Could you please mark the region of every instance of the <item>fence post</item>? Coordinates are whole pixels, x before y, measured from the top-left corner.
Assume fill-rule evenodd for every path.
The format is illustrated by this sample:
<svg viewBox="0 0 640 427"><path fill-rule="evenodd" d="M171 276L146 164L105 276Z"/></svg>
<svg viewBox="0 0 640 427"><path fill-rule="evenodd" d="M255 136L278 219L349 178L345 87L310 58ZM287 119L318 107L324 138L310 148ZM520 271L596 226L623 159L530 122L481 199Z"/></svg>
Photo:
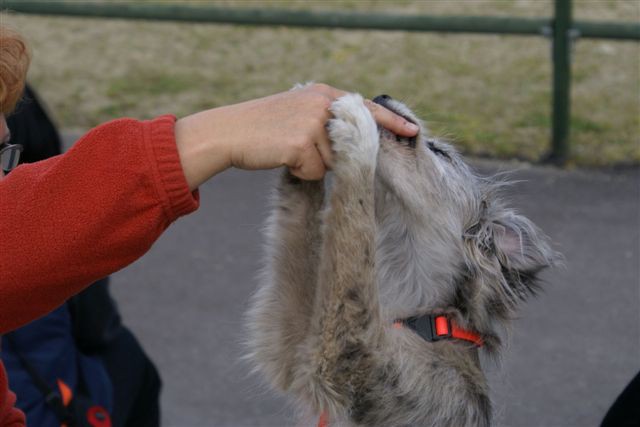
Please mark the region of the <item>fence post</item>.
<svg viewBox="0 0 640 427"><path fill-rule="evenodd" d="M558 164L564 164L568 158L569 150L570 106L571 53L571 47L572 7L571 0L555 0L555 10L552 28L552 54L553 78L552 131L551 152L546 160Z"/></svg>

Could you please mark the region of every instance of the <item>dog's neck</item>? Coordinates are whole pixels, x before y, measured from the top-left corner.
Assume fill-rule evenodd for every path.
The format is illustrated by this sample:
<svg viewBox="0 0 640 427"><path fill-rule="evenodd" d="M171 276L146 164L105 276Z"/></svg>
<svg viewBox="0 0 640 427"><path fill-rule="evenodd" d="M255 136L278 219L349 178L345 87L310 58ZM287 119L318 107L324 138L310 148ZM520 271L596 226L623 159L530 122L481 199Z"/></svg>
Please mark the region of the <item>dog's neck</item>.
<svg viewBox="0 0 640 427"><path fill-rule="evenodd" d="M376 257L377 282L382 306L392 315L408 317L443 308L451 303L455 287L454 279L449 272L456 269L451 260L455 259L455 255L447 253L444 249L439 252L437 248L430 247L428 243L420 239L420 233L416 233L404 224L396 223L392 224L382 224L381 230L378 234Z"/></svg>

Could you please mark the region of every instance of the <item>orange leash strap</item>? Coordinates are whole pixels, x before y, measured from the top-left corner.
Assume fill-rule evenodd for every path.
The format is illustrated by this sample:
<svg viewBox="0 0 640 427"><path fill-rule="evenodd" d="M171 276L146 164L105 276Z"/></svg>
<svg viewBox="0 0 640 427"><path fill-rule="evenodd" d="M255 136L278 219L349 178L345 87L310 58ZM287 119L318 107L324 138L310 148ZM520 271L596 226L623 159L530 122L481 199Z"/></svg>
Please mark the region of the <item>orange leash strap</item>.
<svg viewBox="0 0 640 427"><path fill-rule="evenodd" d="M320 416L320 418L318 422L317 427L328 427L327 416L326 412L322 412Z"/></svg>
<svg viewBox="0 0 640 427"><path fill-rule="evenodd" d="M481 336L477 333L460 328L456 323L452 322L452 332L451 336L456 338L472 342L480 347L484 344Z"/></svg>

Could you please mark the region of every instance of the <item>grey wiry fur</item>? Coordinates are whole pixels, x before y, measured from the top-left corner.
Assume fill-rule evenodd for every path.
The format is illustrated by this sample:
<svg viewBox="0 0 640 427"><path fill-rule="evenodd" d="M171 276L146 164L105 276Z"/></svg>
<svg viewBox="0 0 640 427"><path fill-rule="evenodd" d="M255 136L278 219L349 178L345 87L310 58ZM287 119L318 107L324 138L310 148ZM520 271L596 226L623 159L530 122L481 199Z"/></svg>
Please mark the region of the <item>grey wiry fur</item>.
<svg viewBox="0 0 640 427"><path fill-rule="evenodd" d="M329 131L335 153L334 184L326 202L323 182L303 182L285 172L277 189L274 209L267 226L267 267L249 314L250 358L273 386L290 394L315 417L326 411L332 426L487 426L490 422L490 404L484 375L480 369L477 348L463 340L428 343L408 328L393 329L393 320L428 313L445 312L454 317L459 325L481 333L487 351L494 352L499 344L497 329L508 321L517 303L536 289L535 274L552 263L556 256L542 233L530 221L504 206L499 197L500 184L474 175L451 146L427 137L424 126L416 139L399 138L384 129L379 130L359 95L346 95L333 103ZM390 100L388 106L418 124L418 120L403 104Z"/></svg>

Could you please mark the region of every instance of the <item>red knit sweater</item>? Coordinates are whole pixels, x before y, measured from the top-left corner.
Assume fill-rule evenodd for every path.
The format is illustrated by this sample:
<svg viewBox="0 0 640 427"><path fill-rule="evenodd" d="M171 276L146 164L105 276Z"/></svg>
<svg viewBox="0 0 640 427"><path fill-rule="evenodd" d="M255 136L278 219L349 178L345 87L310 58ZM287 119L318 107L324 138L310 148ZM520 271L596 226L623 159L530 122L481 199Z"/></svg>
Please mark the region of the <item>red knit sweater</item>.
<svg viewBox="0 0 640 427"><path fill-rule="evenodd" d="M18 167L0 182L0 334L14 329L52 310L93 282L123 268L144 254L165 229L176 219L198 208L198 195L189 191L176 149L173 116L163 116L151 121L143 122L130 119L117 120L95 128L74 145L67 153L41 162ZM9 391L4 368L0 362L0 426L21 426L25 424L24 414L14 408L15 396Z"/></svg>

